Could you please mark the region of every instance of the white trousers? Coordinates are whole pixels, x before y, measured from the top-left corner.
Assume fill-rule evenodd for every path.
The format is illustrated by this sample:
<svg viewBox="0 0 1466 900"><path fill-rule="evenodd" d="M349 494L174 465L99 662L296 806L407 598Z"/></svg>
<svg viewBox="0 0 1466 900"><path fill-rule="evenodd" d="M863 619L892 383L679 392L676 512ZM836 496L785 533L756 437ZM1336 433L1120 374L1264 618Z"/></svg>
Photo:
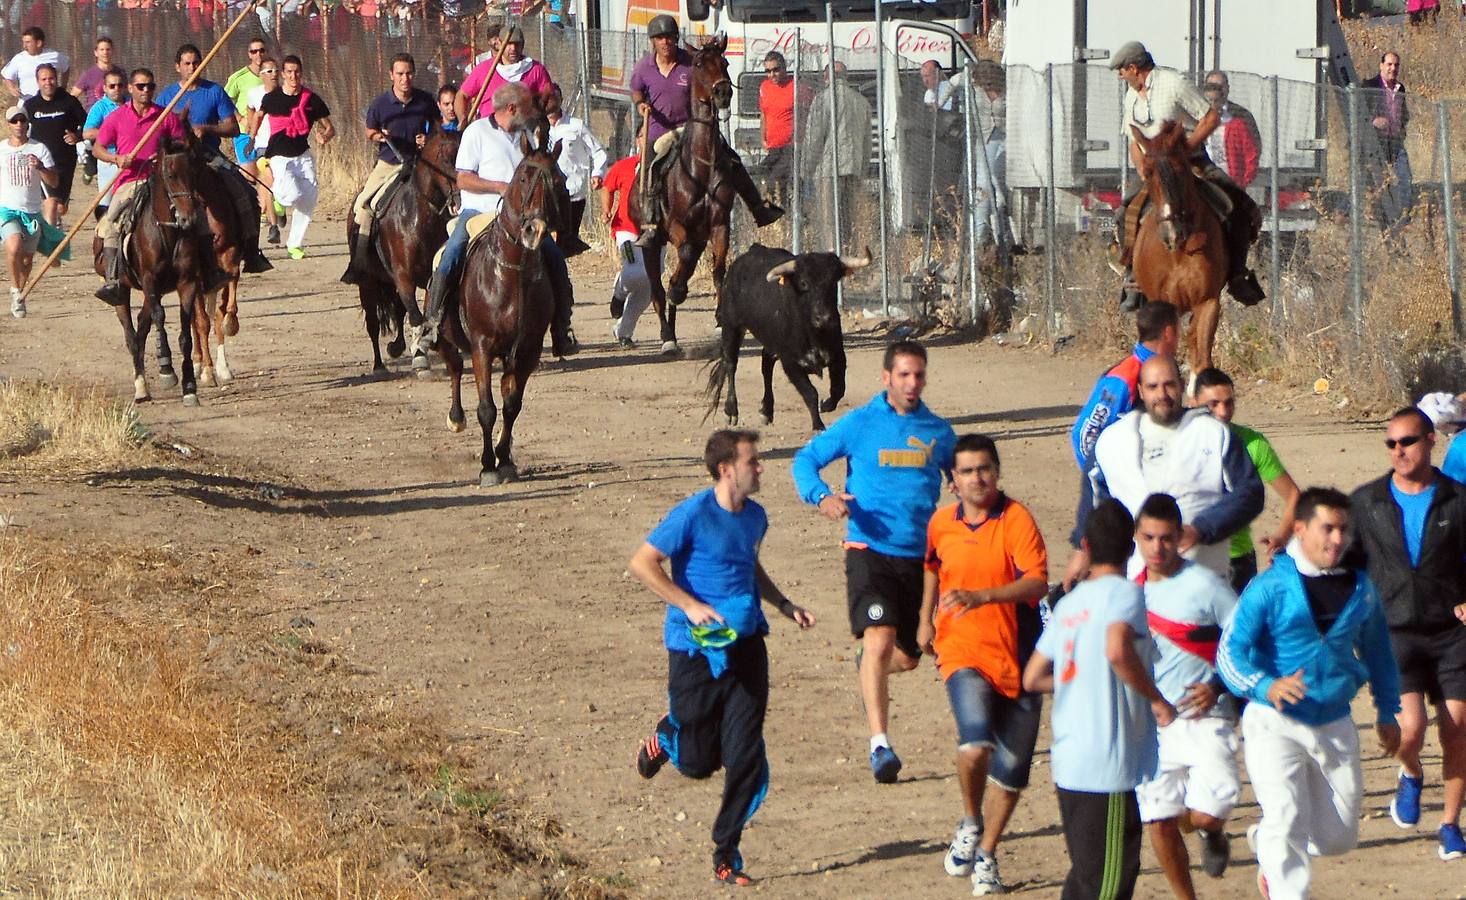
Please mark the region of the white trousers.
<svg viewBox="0 0 1466 900"><path fill-rule="evenodd" d="M1245 762L1263 816L1256 837L1258 862L1274 900L1303 900L1309 896L1312 856L1340 855L1357 847L1362 794L1359 739L1357 729L1349 715L1322 726L1311 726L1284 716L1264 703L1249 703L1242 720Z"/></svg>
<svg viewBox="0 0 1466 900"><path fill-rule="evenodd" d="M279 156L270 158L270 170L274 179L272 189L277 203L292 210L290 226L286 244L289 249L303 246L303 240L317 202L319 190L313 154L308 150L296 158Z"/></svg>
<svg viewBox="0 0 1466 900"><path fill-rule="evenodd" d="M643 249L635 244L637 235L619 230L615 235L618 257L622 264L614 292L624 297L625 301L623 312L615 327L615 336L618 340L631 339L639 318L651 302L650 282L645 268Z"/></svg>

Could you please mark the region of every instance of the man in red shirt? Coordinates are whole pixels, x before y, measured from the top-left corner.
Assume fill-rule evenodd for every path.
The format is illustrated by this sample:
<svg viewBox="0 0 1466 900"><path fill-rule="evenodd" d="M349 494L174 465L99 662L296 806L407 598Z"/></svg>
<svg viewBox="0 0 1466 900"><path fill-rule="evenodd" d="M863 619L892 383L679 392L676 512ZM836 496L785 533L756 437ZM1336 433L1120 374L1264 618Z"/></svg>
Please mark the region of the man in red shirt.
<svg viewBox="0 0 1466 900"><path fill-rule="evenodd" d="M602 182L603 195L602 206L603 218L609 225L621 265L613 295L625 298L621 313L612 324L612 337L620 349L631 349L634 345L632 338L637 320L650 302L650 284L644 263L643 250L636 242L640 230L630 215L628 198L636 188L639 156L633 155L612 164Z"/></svg>
<svg viewBox="0 0 1466 900"><path fill-rule="evenodd" d="M767 77L759 86L759 106L762 119L762 134L766 151L765 166L769 174L769 185L778 203L786 194L793 170L794 149L793 142L795 111L795 82L788 72L785 57L777 51L770 51L765 56L763 66ZM807 107L813 95L806 84L799 90L799 105L802 110Z"/></svg>

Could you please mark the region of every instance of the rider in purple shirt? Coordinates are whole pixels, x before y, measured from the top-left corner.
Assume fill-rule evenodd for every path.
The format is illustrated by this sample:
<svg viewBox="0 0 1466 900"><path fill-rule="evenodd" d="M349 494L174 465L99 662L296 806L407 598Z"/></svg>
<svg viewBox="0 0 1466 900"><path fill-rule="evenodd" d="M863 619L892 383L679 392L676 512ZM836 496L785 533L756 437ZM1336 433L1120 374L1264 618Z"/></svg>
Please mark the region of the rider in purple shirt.
<svg viewBox="0 0 1466 900"><path fill-rule="evenodd" d="M651 158L649 170L655 177L639 176L642 195L642 233L637 243L644 248L653 243L664 214L665 186L659 164L674 146L683 126L691 118L692 56L677 45L679 35L676 21L670 15L658 14L649 22L647 31L654 50L634 67L630 88L633 101L646 124L647 155ZM756 223L761 227L778 220L785 213L780 207L763 198L733 148L720 140L721 152L717 154L719 168L749 208Z"/></svg>

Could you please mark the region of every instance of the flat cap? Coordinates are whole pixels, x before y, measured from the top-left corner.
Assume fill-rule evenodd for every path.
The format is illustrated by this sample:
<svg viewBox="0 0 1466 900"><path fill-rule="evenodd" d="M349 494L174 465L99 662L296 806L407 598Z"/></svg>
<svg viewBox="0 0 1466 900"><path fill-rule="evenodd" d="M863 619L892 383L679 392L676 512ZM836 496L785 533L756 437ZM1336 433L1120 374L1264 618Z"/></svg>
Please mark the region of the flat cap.
<svg viewBox="0 0 1466 900"><path fill-rule="evenodd" d="M1138 63L1146 59L1149 54L1144 44L1138 41L1131 41L1122 45L1111 57L1109 64L1109 69L1119 69L1131 64Z"/></svg>

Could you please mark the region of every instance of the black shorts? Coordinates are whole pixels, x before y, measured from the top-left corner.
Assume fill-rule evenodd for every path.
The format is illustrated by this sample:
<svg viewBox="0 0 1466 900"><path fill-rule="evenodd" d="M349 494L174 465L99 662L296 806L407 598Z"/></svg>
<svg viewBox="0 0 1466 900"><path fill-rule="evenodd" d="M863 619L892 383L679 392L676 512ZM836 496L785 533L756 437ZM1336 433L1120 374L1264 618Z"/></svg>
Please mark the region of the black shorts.
<svg viewBox="0 0 1466 900"><path fill-rule="evenodd" d="M872 550L852 547L846 550L845 561L848 609L852 633L857 639L870 626L890 626L896 629L896 647L914 660L922 655L916 639L924 581L923 559L889 556Z"/></svg>
<svg viewBox="0 0 1466 900"><path fill-rule="evenodd" d="M1390 633L1393 652L1401 673L1401 693L1425 693L1430 703L1438 703L1444 700L1466 700L1466 626L1454 625L1434 634L1397 630Z"/></svg>
<svg viewBox="0 0 1466 900"><path fill-rule="evenodd" d="M55 156L55 168L58 178L57 186L52 188L42 183L43 196L48 199L56 199L69 204L77 161L75 146L67 145L67 152Z"/></svg>

